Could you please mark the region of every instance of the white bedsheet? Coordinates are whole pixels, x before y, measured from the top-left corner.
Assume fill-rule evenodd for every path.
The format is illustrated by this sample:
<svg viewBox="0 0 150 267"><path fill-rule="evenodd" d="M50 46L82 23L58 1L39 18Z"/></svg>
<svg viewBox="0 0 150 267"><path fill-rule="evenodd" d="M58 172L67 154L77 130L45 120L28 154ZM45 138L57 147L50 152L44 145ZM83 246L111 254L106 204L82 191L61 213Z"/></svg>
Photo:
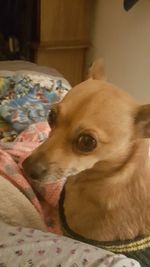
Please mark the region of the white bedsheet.
<svg viewBox="0 0 150 267"><path fill-rule="evenodd" d="M40 231L36 230L9 226L0 222L0 267L137 267L141 266L135 261L124 256L120 255L115 255L112 253L95 247L90 245L86 244L64 237L55 235L51 233L44 233Z"/></svg>

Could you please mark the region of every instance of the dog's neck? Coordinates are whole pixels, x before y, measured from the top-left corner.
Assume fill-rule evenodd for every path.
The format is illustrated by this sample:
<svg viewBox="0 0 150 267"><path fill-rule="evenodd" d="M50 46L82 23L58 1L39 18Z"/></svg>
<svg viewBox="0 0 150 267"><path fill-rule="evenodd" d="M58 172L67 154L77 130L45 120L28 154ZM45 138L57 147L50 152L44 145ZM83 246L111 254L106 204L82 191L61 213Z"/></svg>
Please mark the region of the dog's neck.
<svg viewBox="0 0 150 267"><path fill-rule="evenodd" d="M96 168L92 170L87 171L83 177L82 175L81 182L85 178L87 183L94 182L101 190L101 195L103 195L103 198L101 198L102 204L109 207L114 203L115 203L114 198L114 194L122 194L127 188L134 192L131 193L141 196L141 198L145 196L142 192L143 189L145 194L147 188L149 192L150 178L150 168L149 145L149 140L142 140L134 144L127 157L126 157L119 162L115 164L108 163L106 162L97 164ZM119 204L117 200L115 205Z"/></svg>
<svg viewBox="0 0 150 267"><path fill-rule="evenodd" d="M150 205L150 196L149 192L150 184L150 171L149 148L149 140L140 140L131 148L133 148L125 159L120 161L120 163L112 167L110 163L106 164L97 164L95 168L83 172L68 180L66 188L67 197L65 202L65 210L68 221L73 229L86 236L89 238L97 238L100 240L114 240L115 238L122 239L127 239L136 237L138 235L145 235L150 234L150 227L146 228L146 224L150 226L150 215L146 220L145 216L147 209ZM76 227L76 217L84 221L83 225L87 222L83 219L87 216L90 218L90 206L85 213L84 218L81 216L84 209L86 210L87 203L92 203L93 207L91 207L91 218L94 210L94 216L91 222L92 228L87 226L87 232L85 229L85 225L82 230L82 225ZM137 228L136 222L137 222L139 218L140 215L141 224L139 223ZM121 219L122 215L124 218L123 226ZM94 220L99 220L99 227L97 224ZM75 218L71 213L72 208L74 212ZM100 232L95 229L101 228ZM71 206L69 207L69 202L71 202ZM147 219L149 223L145 222Z"/></svg>

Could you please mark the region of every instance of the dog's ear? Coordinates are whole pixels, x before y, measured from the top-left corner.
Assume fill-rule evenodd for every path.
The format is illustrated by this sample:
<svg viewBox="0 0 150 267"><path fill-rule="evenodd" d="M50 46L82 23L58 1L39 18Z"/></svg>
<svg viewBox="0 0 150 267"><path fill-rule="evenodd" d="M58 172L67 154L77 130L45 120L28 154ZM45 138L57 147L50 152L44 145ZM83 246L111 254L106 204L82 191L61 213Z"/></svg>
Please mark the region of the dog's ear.
<svg viewBox="0 0 150 267"><path fill-rule="evenodd" d="M138 137L145 138L150 138L150 104L146 104L148 105L144 105L140 106L136 114L135 118L136 134Z"/></svg>
<svg viewBox="0 0 150 267"><path fill-rule="evenodd" d="M94 62L90 68L88 74L88 78L99 80L106 80L106 78L104 68L104 64L103 59L99 59L95 61Z"/></svg>

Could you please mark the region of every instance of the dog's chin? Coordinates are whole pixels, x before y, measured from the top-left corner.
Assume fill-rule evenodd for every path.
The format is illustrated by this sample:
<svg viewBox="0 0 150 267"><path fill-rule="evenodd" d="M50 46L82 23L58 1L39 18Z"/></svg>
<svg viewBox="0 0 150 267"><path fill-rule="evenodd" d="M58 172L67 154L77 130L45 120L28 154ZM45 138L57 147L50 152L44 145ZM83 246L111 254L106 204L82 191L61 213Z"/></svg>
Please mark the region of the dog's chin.
<svg viewBox="0 0 150 267"><path fill-rule="evenodd" d="M47 176L46 177L42 177L41 179L39 178L38 180L32 179L30 179L30 180L33 185L42 186L47 184L51 184L55 183L59 182L58 183L63 180L64 180L64 177Z"/></svg>
<svg viewBox="0 0 150 267"><path fill-rule="evenodd" d="M77 172L75 173L70 174L70 173L59 176L54 175L50 174L45 176L46 177L42 177L38 179L32 179L30 178L31 183L34 185L41 186L51 184L63 182L65 180L70 179L68 178L74 176L79 173Z"/></svg>
<svg viewBox="0 0 150 267"><path fill-rule="evenodd" d="M63 177L61 177L51 176L51 175L47 177L45 177L40 180L39 181L40 184L46 184L44 185L49 184L58 183L62 181L68 177L61 176Z"/></svg>

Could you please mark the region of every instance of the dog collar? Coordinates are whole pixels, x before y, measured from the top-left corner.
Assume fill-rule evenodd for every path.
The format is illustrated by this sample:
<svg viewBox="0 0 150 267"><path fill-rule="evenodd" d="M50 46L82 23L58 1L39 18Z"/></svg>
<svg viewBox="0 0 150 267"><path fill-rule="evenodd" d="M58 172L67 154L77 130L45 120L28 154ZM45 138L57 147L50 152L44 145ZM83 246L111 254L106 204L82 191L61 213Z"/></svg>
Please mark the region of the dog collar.
<svg viewBox="0 0 150 267"><path fill-rule="evenodd" d="M65 193L65 186L64 186L60 197L59 204L59 212L61 227L64 235L82 242L90 244L103 249L108 250L114 253L123 254L138 261L141 265L141 267L149 267L150 265L150 236L148 237L139 237L133 240L117 241L101 241L88 239L78 234L71 230L67 223L64 211L64 207Z"/></svg>

